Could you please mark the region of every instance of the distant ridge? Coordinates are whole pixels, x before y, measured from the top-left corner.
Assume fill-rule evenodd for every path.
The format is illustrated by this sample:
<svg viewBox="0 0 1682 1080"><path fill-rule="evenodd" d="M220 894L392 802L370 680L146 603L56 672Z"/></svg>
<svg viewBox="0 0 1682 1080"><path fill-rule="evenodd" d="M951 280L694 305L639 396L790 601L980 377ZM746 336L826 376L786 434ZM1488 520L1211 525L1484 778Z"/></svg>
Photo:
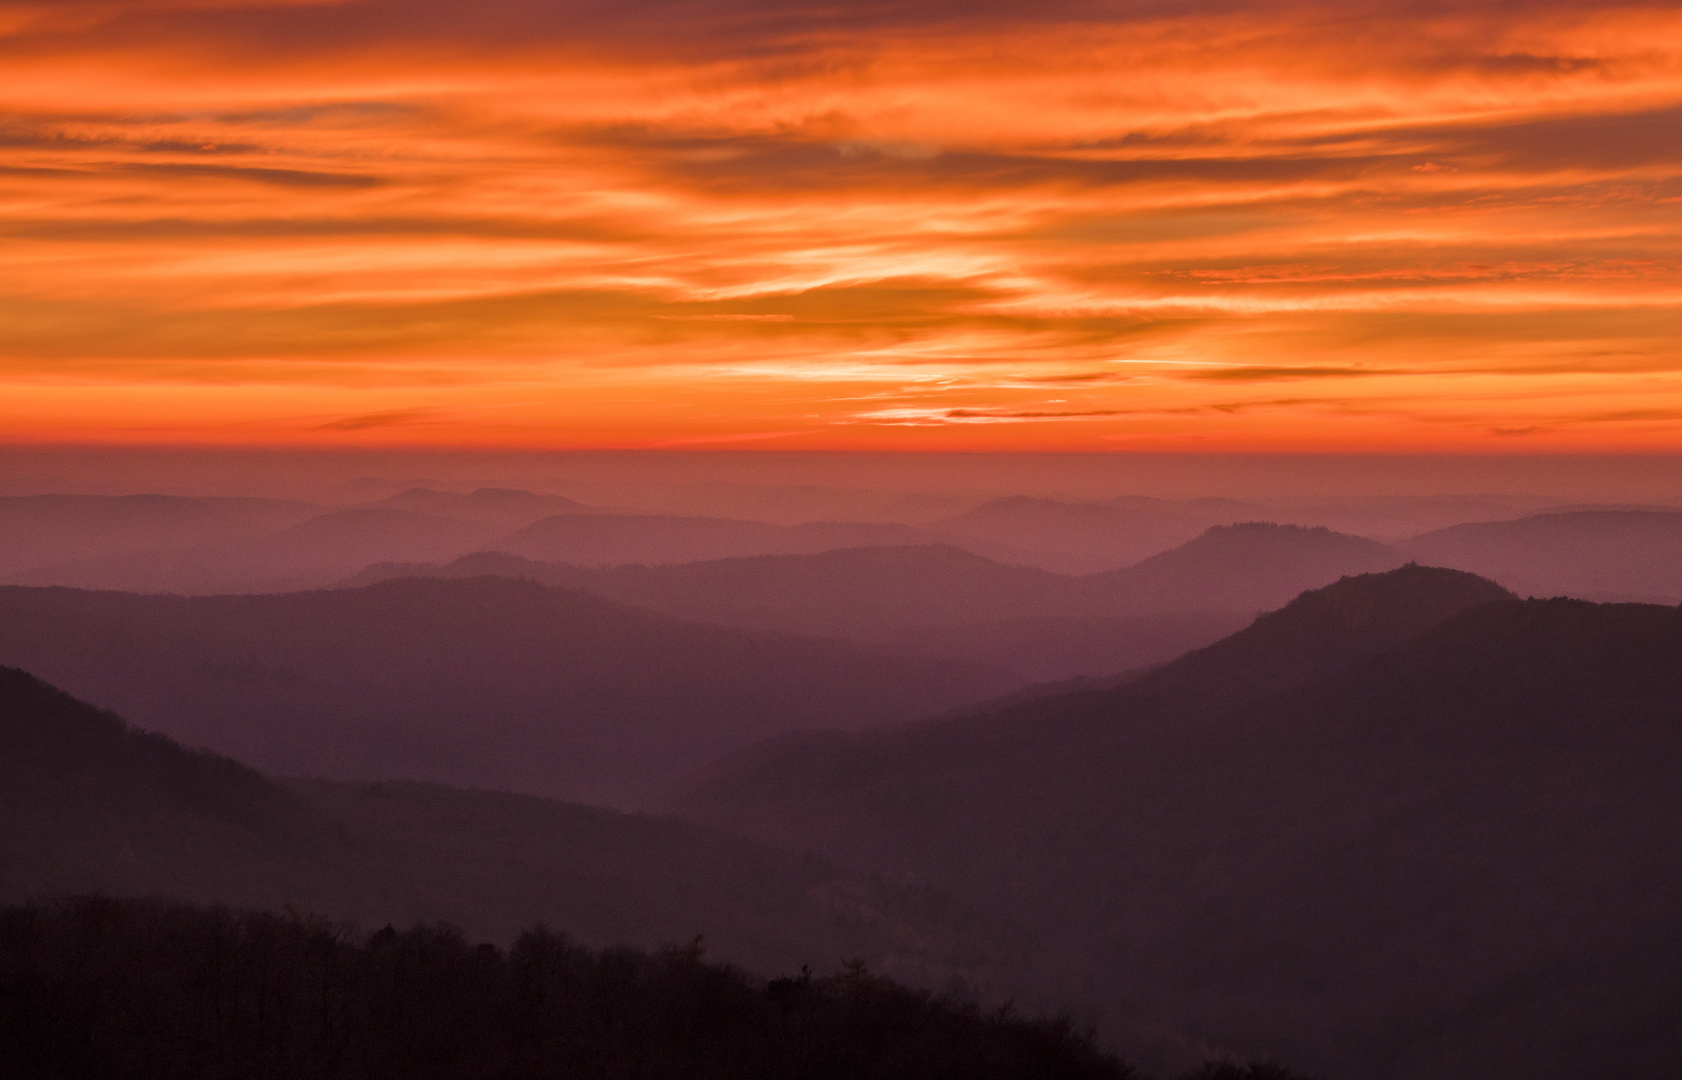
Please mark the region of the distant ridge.
<svg viewBox="0 0 1682 1080"><path fill-rule="evenodd" d="M1260 610L1276 607L1304 590L1326 585L1342 576L1393 569L1406 561L1406 555L1384 544L1322 528L1262 522L1245 522L1209 528L1188 542L1126 568L1087 577L1082 582L1092 595L1124 595L1136 611L1183 610L1191 596L1202 610Z"/></svg>
<svg viewBox="0 0 1682 1080"><path fill-rule="evenodd" d="M1405 557L1382 544L1321 529L1261 523L1213 527L1184 545L1123 570L1078 577L998 562L951 544L879 545L802 554L745 556L674 565L591 567L541 561L506 552L478 552L445 565L393 564L372 565L343 584L361 585L396 576L459 577L486 574L537 580L692 619L746 628L839 637L901 652L915 652L1006 667L1029 681L1109 675L1166 661L1238 628L1258 611L1278 606L1305 589L1328 583L1340 575L1398 566Z"/></svg>
<svg viewBox="0 0 1682 1080"><path fill-rule="evenodd" d="M1153 674L1150 681L1203 696L1225 692L1257 697L1289 685L1332 674L1404 644L1458 614L1489 603L1517 599L1511 592L1488 580L1467 572L1410 563L1389 572L1349 575L1323 588L1307 591L1277 611L1262 614L1250 626Z"/></svg>
<svg viewBox="0 0 1682 1080"><path fill-rule="evenodd" d="M123 558L151 551L215 543L236 543L288 527L323 512L321 506L292 500L233 497L189 497L153 494L115 496L52 494L27 496L0 496L0 581L10 581L60 564Z"/></svg>
<svg viewBox="0 0 1682 1080"><path fill-rule="evenodd" d="M1068 574L1087 574L1125 567L1151 555L1193 539L1206 528L1254 516L1257 508L1232 500L1202 499L1183 502L1141 497L1125 497L1101 501L1073 502L1026 496L1011 496L990 501L934 523L934 527L967 543L995 544L1001 550L1032 552L1034 564Z"/></svg>
<svg viewBox="0 0 1682 1080"><path fill-rule="evenodd" d="M596 513L587 515L569 514L545 518L497 541L497 549L533 559L591 566L681 563L738 556L813 553L841 547L925 542L939 538L907 525L836 522L817 522L788 526L743 520L665 515Z"/></svg>
<svg viewBox="0 0 1682 1080"><path fill-rule="evenodd" d="M1388 545L1319 528L1254 522L1209 528L1190 541L1124 569L1089 575L1068 575L998 562L951 544L882 544L790 554L738 556L670 565L587 566L546 561L511 551L479 551L446 565L393 563L371 566L342 584L361 585L395 576L459 577L483 574L533 578L695 618L823 633L836 633L839 626L918 625L1021 617L1147 614L1162 611L1253 611L1278 606L1303 591L1347 575L1399 567L1407 558Z"/></svg>
<svg viewBox="0 0 1682 1080"><path fill-rule="evenodd" d="M1520 593L1541 596L1567 595L1594 600L1633 600L1674 603L1682 599L1682 511L1644 510L1586 510L1541 514L1513 520L1462 524L1416 536L1401 545L1417 557L1474 571L1502 582Z"/></svg>
<svg viewBox="0 0 1682 1080"><path fill-rule="evenodd" d="M0 661L27 668L148 727L282 774L423 779L628 806L648 805L687 772L731 749L789 728L866 725L910 718L1003 693L1023 681L982 665L889 654L848 643L704 626L579 592L501 578L405 579L360 588L274 595L187 597L0 587Z"/></svg>
<svg viewBox="0 0 1682 1080"><path fill-rule="evenodd" d="M392 508L433 514L491 520L523 526L543 517L563 513L594 513L597 509L559 495L541 495L527 490L483 487L464 494L425 488L411 488L374 503L366 504L368 508Z"/></svg>

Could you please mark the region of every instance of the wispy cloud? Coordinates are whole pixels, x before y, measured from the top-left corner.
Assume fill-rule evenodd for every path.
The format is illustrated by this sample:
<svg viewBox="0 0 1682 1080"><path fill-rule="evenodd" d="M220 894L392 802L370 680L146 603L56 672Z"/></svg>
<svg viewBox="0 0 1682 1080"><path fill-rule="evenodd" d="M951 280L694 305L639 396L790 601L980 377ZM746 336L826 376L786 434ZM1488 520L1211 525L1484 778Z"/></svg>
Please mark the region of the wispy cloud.
<svg viewBox="0 0 1682 1080"><path fill-rule="evenodd" d="M319 425L319 430L348 432L408 425L427 422L436 415L426 410L407 409L339 418Z"/></svg>
<svg viewBox="0 0 1682 1080"><path fill-rule="evenodd" d="M1507 441L1570 448L1675 446L1682 374L1682 12L1659 6L1529 0L1488 8L1433 3L1075 2L760 3L393 0L0 0L0 177L0 434L118 430L152 408L186 438L211 437L231 409L244 439L417 439L627 445L768 441L799 431L814 446L1099 446L1112 435L1138 445L1479 447ZM1337 390L1338 399L1245 398L1284 381ZM474 409L439 408L438 387L473 398ZM535 402L517 426L495 409ZM261 401L286 386L286 409Z"/></svg>

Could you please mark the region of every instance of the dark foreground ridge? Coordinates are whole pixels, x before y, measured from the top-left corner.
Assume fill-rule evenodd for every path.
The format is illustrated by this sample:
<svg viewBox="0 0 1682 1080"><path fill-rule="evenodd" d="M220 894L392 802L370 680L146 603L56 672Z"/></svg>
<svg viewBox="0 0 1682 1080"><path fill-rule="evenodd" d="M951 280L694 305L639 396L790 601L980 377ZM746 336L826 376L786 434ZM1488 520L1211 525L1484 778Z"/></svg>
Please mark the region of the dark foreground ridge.
<svg viewBox="0 0 1682 1080"><path fill-rule="evenodd" d="M852 965L840 975L759 981L734 968L706 962L699 943L652 954L626 949L591 951L541 927L525 932L507 952L441 925L382 930L365 937L321 919L104 899L0 909L0 1074L17 1077L95 1078L398 1078L402 1080L551 1077L846 1078L1127 1080L1136 1074L1064 1018L1032 1020L918 993Z"/></svg>
<svg viewBox="0 0 1682 1080"><path fill-rule="evenodd" d="M1495 584L1458 571L1409 565L1312 591L1227 639L1122 684L1039 698L989 714L950 717L876 731L782 740L740 756L694 790L682 806L704 823L950 890L990 918L1022 927L1047 949L1041 967L1137 1062L1178 1064L1164 1031L1246 1054L1263 1052L1349 1080L1554 1080L1671 1075L1682 1052L1682 932L1682 608L1516 598Z"/></svg>

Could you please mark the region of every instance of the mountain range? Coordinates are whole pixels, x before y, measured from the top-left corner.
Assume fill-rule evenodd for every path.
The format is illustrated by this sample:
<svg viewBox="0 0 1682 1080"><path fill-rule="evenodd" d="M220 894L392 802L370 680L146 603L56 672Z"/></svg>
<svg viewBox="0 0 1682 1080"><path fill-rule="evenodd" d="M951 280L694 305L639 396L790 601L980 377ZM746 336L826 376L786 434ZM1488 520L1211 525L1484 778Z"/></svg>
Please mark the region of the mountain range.
<svg viewBox="0 0 1682 1080"><path fill-rule="evenodd" d="M465 494L415 487L367 504L333 507L297 501L219 497L57 495L0 497L0 580L6 583L193 593L290 591L329 584L375 562L448 560L488 547L534 558L589 565L685 562L741 555L808 553L843 547L953 542L952 535L897 523L813 522L788 525L713 517L624 512L523 490L483 488ZM973 542L978 550L1001 553L984 541Z"/></svg>
<svg viewBox="0 0 1682 1080"><path fill-rule="evenodd" d="M146 736L15 671L0 678L4 895L106 889L271 906L289 901L360 920L447 918L497 934L550 914L597 941L687 938L686 917L756 966L867 954L918 980L1090 1015L1112 1043L1162 1070L1192 1064L1207 1052L1277 1057L1334 1075L1388 1080L1661 1075L1682 1051L1669 1020L1682 996L1682 865L1682 610L1668 605L1527 599L1470 572L1403 563L1416 545L1458 544L1456 559L1622 584L1662 581L1663 560L1595 564L1594 551L1662 548L1666 514L1593 511L1427 534L1393 547L1320 529L1259 523L1216 526L1132 567L1076 576L1002 563L949 544L894 545L661 566L590 567L501 553L366 570L371 585L275 595L177 596L22 587L0 588L0 662L19 666L161 734ZM1091 656L1159 653L1131 672L1025 689L1015 671L942 657L1105 637ZM348 530L449 508L415 495L413 504L318 514L266 532ZM1194 614L1243 628L1170 661ZM515 534L498 494L475 513L438 519ZM536 796L669 810L685 820L588 808ZM1559 536L1587 538L1575 561L1546 562Z"/></svg>
<svg viewBox="0 0 1682 1080"><path fill-rule="evenodd" d="M1249 523L1211 527L1185 544L1124 569L1085 575L1068 575L995 561L951 545L858 547L804 555L741 557L675 565L588 567L526 559L503 552L476 553L445 565L389 564L371 566L345 583L360 584L402 576L464 577L491 574L537 580L690 619L743 628L838 637L887 649L989 664L1037 681L1105 675L1165 661L1240 628L1259 610L1276 607L1306 589L1328 584L1339 576L1399 566L1406 557L1386 545L1317 528Z"/></svg>
<svg viewBox="0 0 1682 1080"><path fill-rule="evenodd" d="M363 588L274 595L192 597L0 586L0 662L23 668L142 726L278 773L349 779L419 779L577 799L624 807L649 805L687 774L715 757L764 737L795 728L872 725L940 711L1012 690L1023 680L977 664L889 654L848 643L699 625L573 591L505 578L389 581Z"/></svg>
<svg viewBox="0 0 1682 1080"><path fill-rule="evenodd" d="M1466 521L1465 516L1525 503L1484 498L1253 505L1229 499L1164 500L1131 496L1085 503L1014 495L923 521L781 520L766 503L767 521L633 510L509 488L482 488L464 493L418 487L348 506L245 497L50 495L0 497L0 583L199 594L297 591L330 585L380 563L445 563L476 552L497 551L536 561L602 568L639 564L653 566L779 555L807 555L848 548L952 546L996 562L1081 578L1126 570L1197 538L1212 527L1257 520L1391 536L1409 521L1461 521L1444 529L1389 541L1403 556L1486 574L1527 594L1640 600L1682 598L1682 579L1675 570L1682 547L1682 512L1663 507L1566 509L1514 520ZM1265 606L1283 601L1278 589L1265 590ZM1331 580L1294 580L1304 588Z"/></svg>

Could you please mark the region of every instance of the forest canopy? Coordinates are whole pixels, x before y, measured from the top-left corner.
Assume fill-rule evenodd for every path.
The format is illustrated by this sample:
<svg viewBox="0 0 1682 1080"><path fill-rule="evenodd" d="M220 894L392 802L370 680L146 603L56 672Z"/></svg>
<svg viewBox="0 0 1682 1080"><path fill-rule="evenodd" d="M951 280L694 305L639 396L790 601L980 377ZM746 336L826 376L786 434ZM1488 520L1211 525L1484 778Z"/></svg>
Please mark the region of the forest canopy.
<svg viewBox="0 0 1682 1080"><path fill-rule="evenodd" d="M1068 1017L1031 1019L910 990L852 963L838 974L760 980L705 958L703 941L650 953L626 948L590 950L543 926L524 932L510 949L472 942L447 924L361 933L319 917L184 906L153 901L81 898L0 910L0 1074L21 1077L182 1080L333 1078L424 1080L639 1077L974 1080L1039 1077L1079 1080L1132 1080L1133 1069L1101 1051Z"/></svg>

